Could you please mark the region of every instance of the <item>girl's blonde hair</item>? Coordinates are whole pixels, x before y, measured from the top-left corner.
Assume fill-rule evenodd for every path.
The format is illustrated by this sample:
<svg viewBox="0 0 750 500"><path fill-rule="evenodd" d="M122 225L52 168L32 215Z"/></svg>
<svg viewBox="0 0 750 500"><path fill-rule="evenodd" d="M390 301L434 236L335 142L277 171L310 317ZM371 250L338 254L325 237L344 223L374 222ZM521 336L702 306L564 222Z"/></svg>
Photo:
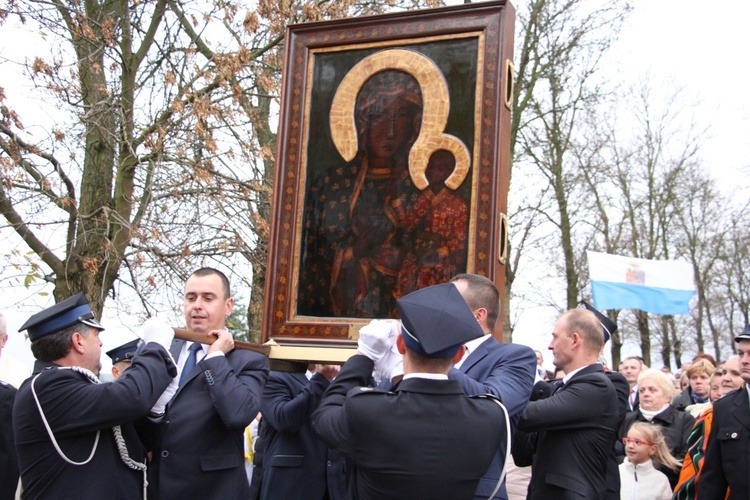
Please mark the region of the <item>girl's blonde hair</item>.
<svg viewBox="0 0 750 500"><path fill-rule="evenodd" d="M681 467L682 463L671 454L666 444L664 436L660 426L655 424L643 422L634 422L629 429L639 432L647 441L653 442L656 447L656 452L652 458L655 469L662 465L674 471L679 471Z"/></svg>

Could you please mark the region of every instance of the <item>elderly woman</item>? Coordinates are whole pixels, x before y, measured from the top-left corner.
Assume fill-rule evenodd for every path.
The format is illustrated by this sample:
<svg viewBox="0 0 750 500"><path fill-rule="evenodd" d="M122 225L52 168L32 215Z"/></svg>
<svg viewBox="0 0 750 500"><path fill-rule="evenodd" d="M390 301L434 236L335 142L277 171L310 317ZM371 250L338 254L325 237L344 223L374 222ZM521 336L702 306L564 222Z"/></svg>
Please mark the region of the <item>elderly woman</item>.
<svg viewBox="0 0 750 500"><path fill-rule="evenodd" d="M638 378L640 408L627 414L619 431L619 437L625 437L630 426L636 421L647 422L660 426L670 453L681 462L687 451L687 439L696 419L688 413L679 411L671 404L674 394L674 386L671 378L662 371L653 369L648 369L641 372ZM673 488L677 483L679 474L663 466L659 470L668 477Z"/></svg>
<svg viewBox="0 0 750 500"><path fill-rule="evenodd" d="M692 363L692 365L687 372L689 380L689 387L685 389L677 396L673 399L672 404L678 411L684 411L686 407L696 404L705 403L709 401L710 391L710 381L716 367L708 360L703 358L699 358Z"/></svg>

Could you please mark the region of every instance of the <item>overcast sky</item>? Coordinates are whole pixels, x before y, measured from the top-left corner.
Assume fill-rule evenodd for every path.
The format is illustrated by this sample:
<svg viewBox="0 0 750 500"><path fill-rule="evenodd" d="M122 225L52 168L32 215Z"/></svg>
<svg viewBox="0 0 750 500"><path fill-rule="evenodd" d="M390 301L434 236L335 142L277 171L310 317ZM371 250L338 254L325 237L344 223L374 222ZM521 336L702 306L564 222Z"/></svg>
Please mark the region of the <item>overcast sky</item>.
<svg viewBox="0 0 750 500"><path fill-rule="evenodd" d="M686 94L694 100L696 117L711 128L701 149L704 162L715 174L726 192L738 186L748 187L750 158L750 103L746 94L746 87L750 81L750 67L747 63L750 37L747 21L750 17L750 1L728 0L711 4L694 0L635 0L633 12L626 24L618 43L602 63L626 83L635 82L644 75L664 86L665 96L672 86L683 87ZM548 309L529 309L520 319L514 336L515 340L545 352L545 365L551 369L551 355L546 350L556 313ZM6 351L31 367L33 363L28 341L15 331L30 315L28 307L5 309L10 337ZM103 321L108 330L101 336L104 343L103 352L133 338L136 327L125 328L128 318L105 317ZM26 292L21 289L15 291L16 299L24 297ZM103 359L104 371L109 371L109 359ZM625 354L638 347L625 345ZM9 252L11 248L2 248L3 252ZM7 305L16 300L6 300ZM47 306L52 303L48 297Z"/></svg>
<svg viewBox="0 0 750 500"><path fill-rule="evenodd" d="M734 192L746 203L750 177L750 103L746 91L750 78L750 67L747 63L750 46L750 30L746 27L750 15L750 2L735 0L718 2L711 4L694 0L634 0L634 10L625 25L617 44L601 63L627 86L646 76L662 88L656 89L667 97L675 87L682 87L686 99L686 116L694 112L700 128L710 127L701 144L701 156L705 165L715 175L724 193ZM545 353L545 365L551 369L551 354L547 350L557 311L542 307L526 310L514 329L514 341L526 344ZM623 355L640 354L640 348L632 342L623 345Z"/></svg>

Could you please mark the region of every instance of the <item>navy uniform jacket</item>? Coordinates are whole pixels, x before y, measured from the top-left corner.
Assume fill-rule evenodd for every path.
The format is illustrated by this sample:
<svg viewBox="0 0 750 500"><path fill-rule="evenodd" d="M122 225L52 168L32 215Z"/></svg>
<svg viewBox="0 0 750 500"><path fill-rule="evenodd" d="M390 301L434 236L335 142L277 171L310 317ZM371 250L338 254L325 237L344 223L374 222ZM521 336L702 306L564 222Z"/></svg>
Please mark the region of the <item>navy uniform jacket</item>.
<svg viewBox="0 0 750 500"><path fill-rule="evenodd" d="M19 475L18 465L14 443L12 421L12 410L17 390L11 385L4 381L0 381L0 500L10 500L14 499Z"/></svg>
<svg viewBox="0 0 750 500"><path fill-rule="evenodd" d="M330 382L321 374L315 373L309 381L303 373L271 372L265 387L261 410L264 422L263 431L264 458L261 485L261 499L310 500L324 499L327 490L330 500L347 499L344 457L329 449L313 432L311 418Z"/></svg>
<svg viewBox="0 0 750 500"><path fill-rule="evenodd" d="M76 497L81 498L132 499L143 498L144 473L129 468L121 460L111 428L120 424L131 458L143 461L144 451L138 439L132 422L145 417L177 371L164 349L152 342L143 346L127 371L115 382L100 384L93 383L85 376L70 369L60 368L55 364L37 361L34 368L34 374L22 384L17 394L13 412L13 425L25 499ZM34 387L45 416L62 451L71 461L82 462L88 458L94 446L97 431L101 431L95 454L87 465L70 465L58 455L42 422L32 391L31 383L36 378Z"/></svg>
<svg viewBox="0 0 750 500"><path fill-rule="evenodd" d="M499 343L494 337L490 337L465 359L459 369L452 368L448 377L453 380L458 380L467 395L491 394L498 398L507 409L511 419L511 429L513 433L519 416L528 402L534 385L537 364L535 352L529 347L515 344ZM489 468L480 481L474 498L488 498L495 488L505 461L506 444L503 439ZM508 499L504 484L493 498L500 499Z"/></svg>
<svg viewBox="0 0 750 500"><path fill-rule="evenodd" d="M347 361L326 392L320 406L313 415L313 428L328 446L342 452L349 460L350 471L349 490L354 499L404 499L413 500L442 498L454 500L472 499L479 479L485 472L505 435L505 423L502 411L495 402L488 399L471 399L464 394L458 382L449 380L404 379L392 393L365 387L371 376L373 362L365 356L355 355Z"/></svg>
<svg viewBox="0 0 750 500"><path fill-rule="evenodd" d="M161 442L153 454L154 461L149 473L150 491L157 498L168 500L180 498L223 499L246 498L249 494L249 487L244 465L244 453L243 432L259 412L262 392L268 375L269 361L264 355L244 350L233 350L229 354L200 360L191 371L189 377L168 405L161 427ZM170 350L175 357L179 355L183 340L175 340Z"/></svg>
<svg viewBox="0 0 750 500"><path fill-rule="evenodd" d="M577 373L559 390L549 398L528 403L521 416L518 428L526 432L536 432L536 446L533 458L531 479L528 498L532 500L591 498L605 498L605 479L619 420L618 397L614 387L603 371L600 364L592 364Z"/></svg>
<svg viewBox="0 0 750 500"><path fill-rule="evenodd" d="M713 420L707 449L698 486L696 498L705 499L721 499L725 497L727 487L730 488L730 500L739 499L745 500L750 498L750 403L746 385L739 389L724 396L713 404Z"/></svg>

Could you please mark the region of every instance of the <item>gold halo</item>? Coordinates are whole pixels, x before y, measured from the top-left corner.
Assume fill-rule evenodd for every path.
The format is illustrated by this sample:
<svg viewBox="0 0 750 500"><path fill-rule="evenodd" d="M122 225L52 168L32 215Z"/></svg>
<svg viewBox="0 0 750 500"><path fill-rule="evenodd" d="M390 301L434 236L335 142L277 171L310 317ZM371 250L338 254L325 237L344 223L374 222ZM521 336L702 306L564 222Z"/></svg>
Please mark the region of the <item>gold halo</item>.
<svg viewBox="0 0 750 500"><path fill-rule="evenodd" d="M347 74L338 86L332 103L329 117L332 139L338 151L345 161L351 161L356 155L358 148L358 142L354 111L357 96L365 82L374 74L387 70L399 70L411 75L418 81L424 102L430 105L423 105L422 122L419 135L412 147L409 156L409 170L411 178L418 189L423 190L429 185L425 173L430 154L439 149L449 150L454 156L456 161L456 167L445 183L451 189L457 189L465 179L468 173L470 161L468 149L460 139L444 132L450 105L447 83L439 69L431 59L415 51L404 49L388 49L370 55L355 65Z"/></svg>

